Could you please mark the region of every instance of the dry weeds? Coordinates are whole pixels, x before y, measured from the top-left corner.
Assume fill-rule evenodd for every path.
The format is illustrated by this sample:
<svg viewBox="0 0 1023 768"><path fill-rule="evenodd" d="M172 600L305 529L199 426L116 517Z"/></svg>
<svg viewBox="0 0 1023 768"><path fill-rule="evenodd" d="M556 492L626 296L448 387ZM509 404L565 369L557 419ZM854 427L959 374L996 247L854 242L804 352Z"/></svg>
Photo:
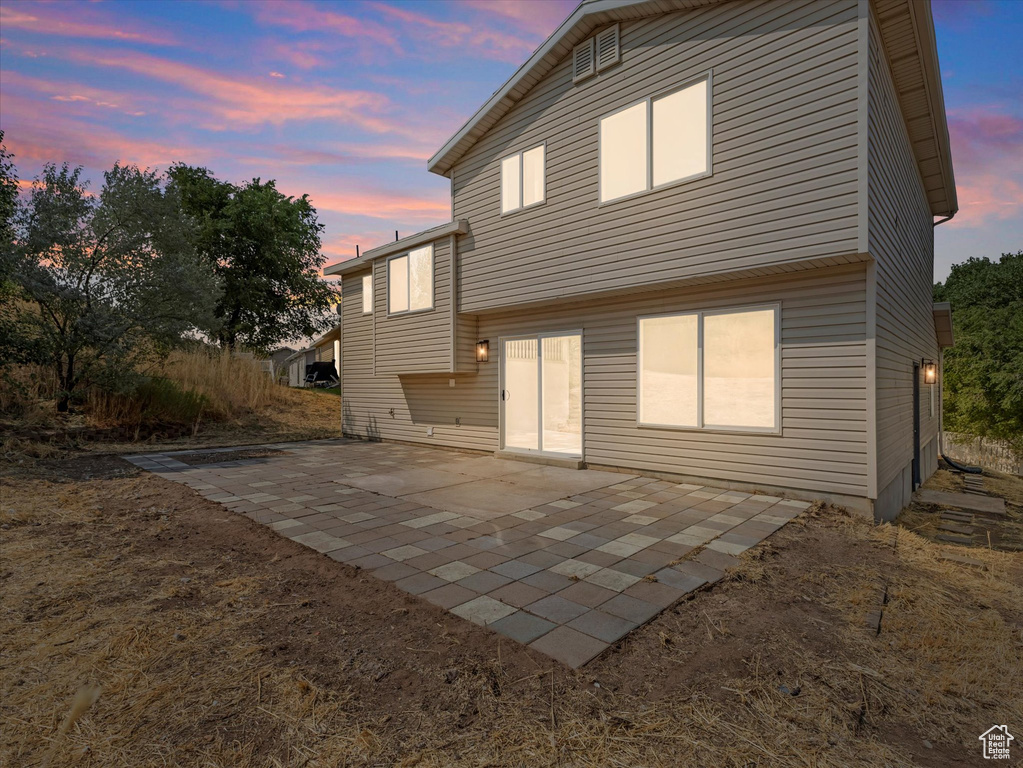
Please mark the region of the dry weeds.
<svg viewBox="0 0 1023 768"><path fill-rule="evenodd" d="M0 632L0 765L38 765L52 750L54 766L334 766L338 765L467 766L909 766L928 739L930 764L955 765L974 752L978 734L995 722L1023 723L1020 556L981 551L987 571L964 568L940 560L941 548L904 529L871 526L823 507L796 521L749 555L731 579L671 610L577 675L473 627L463 643L447 621L398 594L373 617L344 618L323 604L308 605L309 578L295 564L292 542L209 551L200 526L239 531L255 525L197 497L172 498L173 485L114 468L94 480L18 478L4 487ZM270 633L283 611L301 611L308 617L291 638ZM444 641L441 652L406 641L405 627L419 626ZM381 674L409 680L387 699L376 694ZM324 649L297 662L279 647L296 642ZM72 704L85 685L103 687L90 709ZM867 627L888 586L880 635ZM359 640L374 621L389 639L381 644ZM749 625L777 618L753 636ZM200 527L186 537L184 520ZM62 734L70 709L78 715Z"/></svg>

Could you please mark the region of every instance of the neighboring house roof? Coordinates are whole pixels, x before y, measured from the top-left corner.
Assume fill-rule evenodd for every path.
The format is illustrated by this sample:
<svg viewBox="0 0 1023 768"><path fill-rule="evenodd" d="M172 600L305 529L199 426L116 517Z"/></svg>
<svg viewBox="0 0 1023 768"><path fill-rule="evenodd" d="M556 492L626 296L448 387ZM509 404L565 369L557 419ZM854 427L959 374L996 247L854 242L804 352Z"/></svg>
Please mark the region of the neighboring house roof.
<svg viewBox="0 0 1023 768"><path fill-rule="evenodd" d="M341 328L340 325L331 329L315 339L311 343L309 349L312 349L323 345L327 343L331 343L336 340L340 340L341 336Z"/></svg>
<svg viewBox="0 0 1023 768"><path fill-rule="evenodd" d="M369 263L378 258L406 251L450 234L464 234L468 232L468 221L463 219L446 223L380 246L364 252L359 258L354 258L331 265L324 269L324 275L335 275L351 273L363 268L368 268Z"/></svg>
<svg viewBox="0 0 1023 768"><path fill-rule="evenodd" d="M300 357L309 352L314 351L314 347L310 346L296 351L285 360L285 363L289 364L295 359Z"/></svg>
<svg viewBox="0 0 1023 768"><path fill-rule="evenodd" d="M876 0L880 30L886 48L900 102L933 215L950 216L958 210L930 3L908 0ZM460 158L535 85L597 28L610 23L714 4L725 0L584 0L533 54L445 144L426 164L429 171L445 176Z"/></svg>
<svg viewBox="0 0 1023 768"><path fill-rule="evenodd" d="M935 302L933 305L933 316L936 334L939 347L944 348L954 346L954 340L951 305L949 302Z"/></svg>

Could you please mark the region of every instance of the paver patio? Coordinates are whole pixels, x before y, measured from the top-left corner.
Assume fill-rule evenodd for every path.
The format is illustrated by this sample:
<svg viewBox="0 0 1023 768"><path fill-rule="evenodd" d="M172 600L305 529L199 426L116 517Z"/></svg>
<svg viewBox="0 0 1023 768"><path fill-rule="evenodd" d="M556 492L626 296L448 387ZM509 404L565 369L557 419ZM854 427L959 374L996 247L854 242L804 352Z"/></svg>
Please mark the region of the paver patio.
<svg viewBox="0 0 1023 768"><path fill-rule="evenodd" d="M176 455L235 453L240 447L124 456L136 466L187 485L207 497L337 561L358 566L465 619L478 623L576 668L695 589L718 580L744 550L761 541L809 506L804 502L609 472L563 469L425 447L337 439L255 446L284 454L191 465L178 460Z"/></svg>

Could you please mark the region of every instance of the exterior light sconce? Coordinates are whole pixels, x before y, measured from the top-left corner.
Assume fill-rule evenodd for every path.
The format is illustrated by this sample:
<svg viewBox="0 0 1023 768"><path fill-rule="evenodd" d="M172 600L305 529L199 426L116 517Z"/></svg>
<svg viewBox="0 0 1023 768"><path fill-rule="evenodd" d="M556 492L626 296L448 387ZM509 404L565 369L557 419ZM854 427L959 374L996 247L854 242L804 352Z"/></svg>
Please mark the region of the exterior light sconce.
<svg viewBox="0 0 1023 768"><path fill-rule="evenodd" d="M933 384L936 382L937 374L937 367L934 361L924 360L923 363L924 381L928 384Z"/></svg>
<svg viewBox="0 0 1023 768"><path fill-rule="evenodd" d="M489 361L489 340L481 340L476 343L476 363L485 363Z"/></svg>

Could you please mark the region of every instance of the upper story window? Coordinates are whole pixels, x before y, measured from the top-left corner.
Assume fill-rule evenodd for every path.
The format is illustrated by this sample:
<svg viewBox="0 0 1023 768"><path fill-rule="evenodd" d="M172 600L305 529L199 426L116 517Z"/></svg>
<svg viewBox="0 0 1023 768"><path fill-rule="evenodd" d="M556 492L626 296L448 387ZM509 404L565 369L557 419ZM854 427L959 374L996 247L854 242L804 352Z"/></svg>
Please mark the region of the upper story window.
<svg viewBox="0 0 1023 768"><path fill-rule="evenodd" d="M545 145L540 146L514 154L501 160L501 213L507 213L544 202L545 198Z"/></svg>
<svg viewBox="0 0 1023 768"><path fill-rule="evenodd" d="M387 263L388 297L388 314L396 314L433 309L434 286L433 244L431 244L411 251L405 255L390 258Z"/></svg>
<svg viewBox="0 0 1023 768"><path fill-rule="evenodd" d="M651 426L758 432L777 432L779 428L780 388L778 306L696 312L640 318L638 325L638 423Z"/></svg>
<svg viewBox="0 0 1023 768"><path fill-rule="evenodd" d="M368 314L373 312L373 282L372 273L362 277L362 310L363 314Z"/></svg>
<svg viewBox="0 0 1023 768"><path fill-rule="evenodd" d="M600 203L609 202L710 173L710 80L708 76L670 93L648 99L601 118L599 129L599 173Z"/></svg>

